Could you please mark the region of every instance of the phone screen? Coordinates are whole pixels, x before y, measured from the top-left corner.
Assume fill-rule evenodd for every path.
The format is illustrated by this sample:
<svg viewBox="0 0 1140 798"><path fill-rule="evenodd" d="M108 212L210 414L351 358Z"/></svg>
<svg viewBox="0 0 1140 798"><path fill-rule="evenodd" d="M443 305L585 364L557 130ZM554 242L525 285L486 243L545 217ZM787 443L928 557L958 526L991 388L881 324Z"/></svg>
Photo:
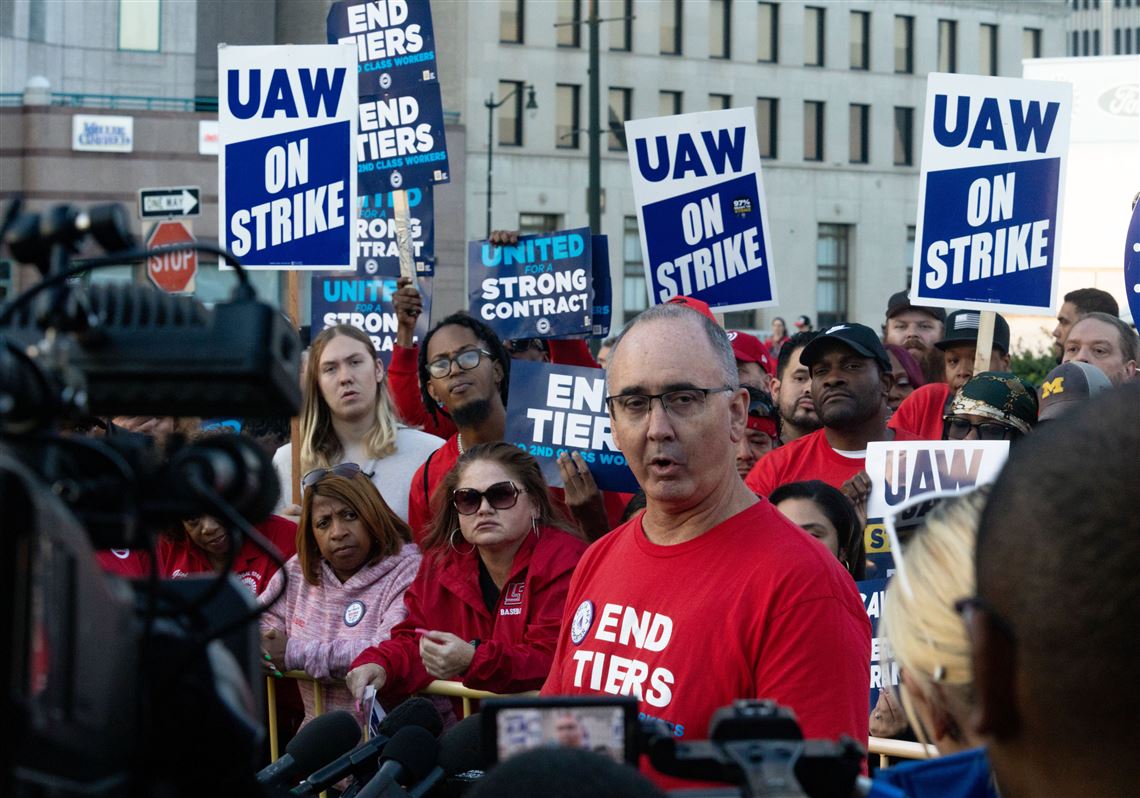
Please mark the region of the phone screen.
<svg viewBox="0 0 1140 798"><path fill-rule="evenodd" d="M624 762L626 755L626 713L622 706L550 706L541 706L500 708L495 717L498 761L503 761L516 754L540 747L559 746L589 750L609 757L618 762Z"/></svg>

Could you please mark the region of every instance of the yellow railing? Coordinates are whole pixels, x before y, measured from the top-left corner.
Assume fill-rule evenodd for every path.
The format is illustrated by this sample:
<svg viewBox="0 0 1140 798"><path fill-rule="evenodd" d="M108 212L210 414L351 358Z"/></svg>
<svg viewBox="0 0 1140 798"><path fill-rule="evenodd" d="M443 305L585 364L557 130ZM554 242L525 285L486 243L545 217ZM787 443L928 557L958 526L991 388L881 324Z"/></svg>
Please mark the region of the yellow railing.
<svg viewBox="0 0 1140 798"><path fill-rule="evenodd" d="M905 759L926 759L938 756L936 748L915 742L901 741L888 738L870 737L868 741L868 753L880 756L880 767L888 767L890 757ZM463 718L471 714L473 701L502 696L502 694L468 688L458 681L435 680L421 694L461 698ZM279 757L279 739L277 725L276 696L276 678L271 676L266 678L266 691L271 762ZM314 687L314 711L318 716L324 712L324 683L314 679L302 671L290 671L283 675L288 678L311 682ZM532 691L515 695L538 695Z"/></svg>

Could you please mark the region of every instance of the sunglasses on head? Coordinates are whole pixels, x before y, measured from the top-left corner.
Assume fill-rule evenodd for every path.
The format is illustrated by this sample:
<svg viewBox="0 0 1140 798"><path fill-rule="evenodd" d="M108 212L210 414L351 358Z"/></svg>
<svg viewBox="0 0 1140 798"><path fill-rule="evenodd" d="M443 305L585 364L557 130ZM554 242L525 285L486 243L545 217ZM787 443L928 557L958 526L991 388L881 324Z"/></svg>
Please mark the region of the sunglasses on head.
<svg viewBox="0 0 1140 798"><path fill-rule="evenodd" d="M505 481L490 485L486 490L480 491L473 488L461 488L454 491L452 497L452 502L458 512L463 515L473 515L481 508L484 497L491 507L498 510L504 510L515 506L521 491L513 482Z"/></svg>
<svg viewBox="0 0 1140 798"><path fill-rule="evenodd" d="M511 339L506 344L506 348L510 354L521 354L534 349L538 351L544 352L548 351L546 343L542 339L530 338Z"/></svg>
<svg viewBox="0 0 1140 798"><path fill-rule="evenodd" d="M301 483L303 489L310 488L328 475L343 477L347 479L350 479L363 472L357 463L346 462L329 468L320 468L314 469L305 474Z"/></svg>

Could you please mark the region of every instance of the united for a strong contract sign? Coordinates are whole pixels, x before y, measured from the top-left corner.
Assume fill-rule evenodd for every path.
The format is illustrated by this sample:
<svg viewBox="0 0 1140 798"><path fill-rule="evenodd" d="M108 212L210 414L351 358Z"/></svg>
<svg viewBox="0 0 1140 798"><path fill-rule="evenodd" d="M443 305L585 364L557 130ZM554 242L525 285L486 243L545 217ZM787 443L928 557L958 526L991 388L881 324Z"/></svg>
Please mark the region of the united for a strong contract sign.
<svg viewBox="0 0 1140 798"><path fill-rule="evenodd" d="M761 166L753 114L751 109L730 109L625 122L635 199L638 207L641 242L650 304L660 304L679 294L700 298L716 313L777 305L776 289L771 260L771 243L760 170Z"/></svg>
<svg viewBox="0 0 1140 798"><path fill-rule="evenodd" d="M1055 301L1059 273L1057 263L1061 208L1073 89L1066 83L931 73L928 84L911 300L913 304L1018 313L1051 312Z"/></svg>

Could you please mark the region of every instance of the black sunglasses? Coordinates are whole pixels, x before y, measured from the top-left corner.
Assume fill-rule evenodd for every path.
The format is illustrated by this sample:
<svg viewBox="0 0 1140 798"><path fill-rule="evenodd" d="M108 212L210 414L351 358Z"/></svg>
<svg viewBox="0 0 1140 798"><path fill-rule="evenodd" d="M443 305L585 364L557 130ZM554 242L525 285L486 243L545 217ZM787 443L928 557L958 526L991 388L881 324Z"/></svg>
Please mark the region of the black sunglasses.
<svg viewBox="0 0 1140 798"><path fill-rule="evenodd" d="M350 479L363 472L357 463L346 462L329 468L320 468L314 469L305 474L301 483L303 489L309 488L316 484L325 477L330 475L342 477Z"/></svg>
<svg viewBox="0 0 1140 798"><path fill-rule="evenodd" d="M506 344L506 348L510 354L521 354L533 349L543 352L548 352L548 348L545 340L534 338L522 338L509 340Z"/></svg>
<svg viewBox="0 0 1140 798"><path fill-rule="evenodd" d="M971 430L976 430L978 440L1012 440L1020 434L1018 430L1008 425L998 422L984 422L976 424L965 418L954 416L949 416L944 419L944 429L945 437L949 440L964 440Z"/></svg>
<svg viewBox="0 0 1140 798"><path fill-rule="evenodd" d="M493 509L504 510L515 506L521 491L513 482L505 481L490 485L486 490L480 491L473 488L461 488L454 491L452 495L452 502L458 512L463 515L471 515L476 513L482 505L484 497Z"/></svg>

